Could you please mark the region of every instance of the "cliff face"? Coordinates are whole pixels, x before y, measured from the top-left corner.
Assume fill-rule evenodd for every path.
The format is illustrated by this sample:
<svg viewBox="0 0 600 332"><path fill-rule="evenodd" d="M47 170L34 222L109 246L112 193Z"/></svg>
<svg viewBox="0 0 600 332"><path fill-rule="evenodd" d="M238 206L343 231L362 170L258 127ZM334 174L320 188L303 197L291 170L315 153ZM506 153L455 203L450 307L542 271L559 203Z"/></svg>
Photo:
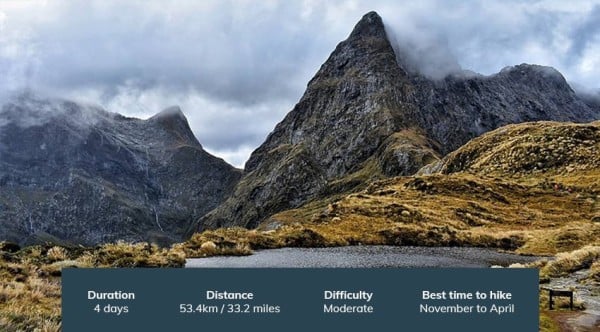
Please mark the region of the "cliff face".
<svg viewBox="0 0 600 332"><path fill-rule="evenodd" d="M204 151L192 133L184 115L177 107L170 108L147 120L129 118L67 101L42 99L27 94L5 104L0 111L0 238L22 243L30 243L49 240L91 244L120 240L134 241L147 240L167 243L181 239L190 222L216 207L231 191L241 175L240 171Z"/></svg>
<svg viewBox="0 0 600 332"><path fill-rule="evenodd" d="M535 65L522 64L517 66L504 68L500 73L490 76L449 76L441 82L433 82L416 76L413 80L419 92L416 96L416 102L422 110L419 125L427 131L428 136L442 144L442 154L446 154L460 147L470 139L507 124L544 120L587 122L598 119L600 113L582 101L574 92L560 73L553 68Z"/></svg>
<svg viewBox="0 0 600 332"><path fill-rule="evenodd" d="M599 112L578 98L560 74L552 68L525 64L507 68L492 76L486 76L460 73L435 81L406 69L389 42L382 19L372 11L363 17L346 40L340 43L308 84L305 94L291 112L279 123L261 146L255 150L246 165L245 174L230 197L222 204L199 220L199 229L236 225L254 227L276 212L297 207L317 197L339 194L362 184L368 180L391 176L413 174L420 168L454 150L476 136L507 124L539 120L551 120L585 122L600 118Z"/></svg>
<svg viewBox="0 0 600 332"><path fill-rule="evenodd" d="M342 41L308 84L306 92L296 106L274 130L260 147L254 151L245 167L246 175L237 187L233 196L217 209L206 216L201 223L208 227L213 227L234 225L255 226L267 216L281 210L296 207L316 196L328 186L329 182L359 170L361 164L374 154L388 137L402 128L402 112L417 112L414 106L401 100L408 94L401 92L411 87L408 76L396 63L394 51L387 39L381 18L375 12L365 16L357 25L346 41Z"/></svg>

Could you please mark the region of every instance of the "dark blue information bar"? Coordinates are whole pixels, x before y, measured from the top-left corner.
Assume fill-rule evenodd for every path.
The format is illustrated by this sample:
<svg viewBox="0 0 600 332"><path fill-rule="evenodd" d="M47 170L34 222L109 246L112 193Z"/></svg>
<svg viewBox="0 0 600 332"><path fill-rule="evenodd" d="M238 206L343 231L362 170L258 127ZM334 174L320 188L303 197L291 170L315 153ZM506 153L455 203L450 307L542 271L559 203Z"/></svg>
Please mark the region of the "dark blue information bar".
<svg viewBox="0 0 600 332"><path fill-rule="evenodd" d="M507 331L538 332L538 271L534 269L296 269L229 269L64 269L62 278L63 332L95 331L259 331L264 332L287 331L336 331L353 332L376 331Z"/></svg>

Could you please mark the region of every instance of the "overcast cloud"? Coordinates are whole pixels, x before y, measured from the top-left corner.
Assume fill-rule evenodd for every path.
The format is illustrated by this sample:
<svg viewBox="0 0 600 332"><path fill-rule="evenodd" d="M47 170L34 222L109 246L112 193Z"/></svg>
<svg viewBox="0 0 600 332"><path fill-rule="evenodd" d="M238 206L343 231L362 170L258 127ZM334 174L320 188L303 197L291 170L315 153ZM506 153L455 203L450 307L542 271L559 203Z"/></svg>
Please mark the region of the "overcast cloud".
<svg viewBox="0 0 600 332"><path fill-rule="evenodd" d="M584 89L594 91L600 88L600 1L517 1L449 1L441 0L391 1L258 1L181 1L143 0L131 1L105 0L77 1L55 0L0 0L0 94L27 88L46 94L101 105L110 111L146 118L171 105L180 105L189 120L195 134L206 149L240 168L250 154L300 98L308 81L340 41L346 38L354 25L364 13L374 9L382 16L389 33L403 45L409 45L413 52L407 55L429 76L438 77L458 67L490 75L506 66L525 62L553 66L563 73L567 80Z"/></svg>

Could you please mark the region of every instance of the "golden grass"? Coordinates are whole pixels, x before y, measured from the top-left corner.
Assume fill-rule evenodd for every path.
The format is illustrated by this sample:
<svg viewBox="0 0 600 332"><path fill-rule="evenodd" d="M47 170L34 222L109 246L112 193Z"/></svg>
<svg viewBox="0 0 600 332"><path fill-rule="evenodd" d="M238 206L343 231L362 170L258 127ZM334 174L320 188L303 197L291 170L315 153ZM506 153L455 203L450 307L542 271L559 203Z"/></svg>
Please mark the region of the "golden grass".
<svg viewBox="0 0 600 332"><path fill-rule="evenodd" d="M46 254L48 259L52 261L62 261L67 259L68 255L66 249L63 248L58 246L53 246L55 247L50 248Z"/></svg>
<svg viewBox="0 0 600 332"><path fill-rule="evenodd" d="M600 239L600 223L592 222L600 190L600 172L594 181L587 182L585 187L572 187L571 191L557 189L545 179L523 181L519 179L505 179L460 173L450 175L402 177L375 182L361 192L349 195L334 201L317 201L300 208L279 213L271 217L259 230L269 229L268 225L275 222L284 226L269 233L243 230L227 231L219 230L206 233L224 235L228 242L242 241L254 249L284 246L291 232L307 231L316 233L318 238L309 240L320 246L363 244L419 245L424 246L474 246L510 249L522 254L553 255L559 252L575 250ZM294 242L297 247L310 245Z"/></svg>
<svg viewBox="0 0 600 332"><path fill-rule="evenodd" d="M59 331L61 322L60 311L60 278L47 275L41 272L38 266L27 263L12 263L2 262L0 266L0 330L5 331Z"/></svg>
<svg viewBox="0 0 600 332"><path fill-rule="evenodd" d="M329 185L332 189L351 188L348 183L360 183L362 191L343 196L331 196L313 201L299 208L281 212L271 217L256 230L235 229L206 231L182 245L188 255L204 256L218 253L224 248L232 248L238 243L249 249L276 248L286 246L334 246L364 244L412 245L423 246L468 246L491 247L513 250L517 253L556 256L553 262L539 262L532 266L540 268L542 280L567 274L583 268L590 268L589 280L600 281L600 265L597 251L600 245L600 164L598 130L600 123L576 125L546 122L542 123L508 126L474 140L438 164L444 174L394 178L365 184L365 180L381 177L376 166L366 163L358 172ZM541 291L540 331L558 331L560 327L555 322L556 314L542 309L547 303L547 295ZM218 250L212 250L208 253L198 249L207 241L213 242ZM557 300L558 307L568 305Z"/></svg>
<svg viewBox="0 0 600 332"><path fill-rule="evenodd" d="M545 312L541 312L540 314L539 327L539 331L542 332L560 332L560 330L558 325L552 318L547 315L549 314Z"/></svg>
<svg viewBox="0 0 600 332"><path fill-rule="evenodd" d="M174 245L174 248L181 250L185 253L186 257L204 257L220 255L230 255L238 256L251 254L253 250L262 249L269 249L285 247L318 247L347 245L347 242L336 242L330 238L325 238L312 228L299 225L287 225L276 230L270 231L250 230L238 227L217 229L195 234L187 241L183 243Z"/></svg>
<svg viewBox="0 0 600 332"><path fill-rule="evenodd" d="M185 263L185 254L180 250L173 248L159 248L156 244L142 243L133 244L122 242L107 244L102 246L92 255L95 259L91 259L91 265L101 267L182 267ZM90 261L89 257L83 257L86 261Z"/></svg>
<svg viewBox="0 0 600 332"><path fill-rule="evenodd" d="M479 174L509 176L529 177L533 176L538 177L558 175L569 175L581 172L597 170L600 166L600 156L597 151L600 147L600 122L581 124L553 122L537 122L532 123L517 124L505 126L476 138L444 158L442 172L449 173L464 171L475 172Z"/></svg>
<svg viewBox="0 0 600 332"><path fill-rule="evenodd" d="M177 250L183 252L186 257L206 257L220 255L238 256L251 255L252 251L245 236L240 235L249 231L242 228L225 228L214 231L206 231L202 233L195 233L188 241L172 246Z"/></svg>
<svg viewBox="0 0 600 332"><path fill-rule="evenodd" d="M592 270L592 274L597 268L600 257L600 246L595 246L589 245L570 252L558 253L554 260L549 261L540 268L540 277L545 278L560 277L579 270L590 268L596 263L596 267Z"/></svg>
<svg viewBox="0 0 600 332"><path fill-rule="evenodd" d="M182 267L185 262L185 254L177 248L160 248L155 245L144 243L133 244L122 242L91 248L76 247L72 248L37 246L25 248L15 253L0 250L0 331L61 331L61 318L60 307L61 295L60 278L63 267Z"/></svg>
<svg viewBox="0 0 600 332"><path fill-rule="evenodd" d="M474 140L437 164L444 174L425 176L400 177L367 183L383 177L375 159L368 159L357 172L330 183L323 197L299 208L278 213L254 230L235 228L211 230L193 235L188 241L166 248L144 243L132 244L119 242L94 248L30 247L13 254L0 242L0 331L60 331L60 277L62 269L69 266L88 267L140 267L183 266L186 257L204 257L218 255L249 255L252 250L285 247L316 247L354 245L478 246L508 249L522 254L557 255L554 261L536 263L542 280L567 274L580 269L590 268L589 280L600 281L600 166L598 130L600 123L576 125L545 122L504 127ZM559 331L559 326L555 323L556 312L540 311L540 331ZM403 132L391 138L398 144L404 144L403 138L414 138L418 133ZM541 291L540 302L541 309L548 302ZM342 193L359 189L363 191L347 195ZM296 153L302 153L302 146L297 146Z"/></svg>

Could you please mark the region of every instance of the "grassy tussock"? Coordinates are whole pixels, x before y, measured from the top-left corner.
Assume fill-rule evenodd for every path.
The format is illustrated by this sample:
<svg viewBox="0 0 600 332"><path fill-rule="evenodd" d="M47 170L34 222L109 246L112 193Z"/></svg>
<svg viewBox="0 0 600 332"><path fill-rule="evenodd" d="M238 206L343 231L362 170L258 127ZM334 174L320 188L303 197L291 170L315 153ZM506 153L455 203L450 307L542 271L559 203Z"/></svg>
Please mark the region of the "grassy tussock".
<svg viewBox="0 0 600 332"><path fill-rule="evenodd" d="M182 267L185 263L185 254L180 250L168 248L159 248L156 244L140 243L132 244L121 242L107 244L102 246L95 251L85 256L81 257L80 261L95 267Z"/></svg>
<svg viewBox="0 0 600 332"><path fill-rule="evenodd" d="M547 315L549 314L545 312L541 312L540 314L539 327L539 332L560 332L559 326L558 325L552 318Z"/></svg>
<svg viewBox="0 0 600 332"><path fill-rule="evenodd" d="M592 246L590 245L574 251L557 254L555 259L546 263L540 270L540 277L543 278L560 277L579 270L590 268L595 265L591 272L594 274L594 271L598 272L598 269L600 257L600 246Z"/></svg>
<svg viewBox="0 0 600 332"><path fill-rule="evenodd" d="M5 331L60 331L60 278L48 275L39 266L26 262L8 262L3 260L0 264L0 330Z"/></svg>
<svg viewBox="0 0 600 332"><path fill-rule="evenodd" d="M252 254L253 250L266 249L271 249L285 247L318 247L348 245L348 243L338 239L327 238L311 228L298 225L289 226L285 226L273 231L268 231L250 230L238 227L234 228L220 229L194 234L191 239L183 243L175 245L174 247L183 251L187 257L204 257L220 255L232 255L239 256Z"/></svg>
<svg viewBox="0 0 600 332"><path fill-rule="evenodd" d="M206 231L202 233L196 233L186 242L174 245L175 248L181 251L188 257L205 257L221 255L240 256L252 254L252 250L249 245L246 234L248 231L242 228L228 228L212 231Z"/></svg>
<svg viewBox="0 0 600 332"><path fill-rule="evenodd" d="M445 158L442 172L449 173L468 170L482 174L491 174L523 176L541 176L549 174L570 174L590 170L597 170L600 166L600 157L597 152L600 147L600 126L598 122L582 124L551 122L530 123L509 125L483 135L471 141Z"/></svg>
<svg viewBox="0 0 600 332"><path fill-rule="evenodd" d="M160 248L155 245L144 243L131 244L122 242L91 248L84 248L80 247L68 248L57 246L40 246L28 247L16 252L1 250L5 246L0 243L0 331L32 331L47 332L60 331L61 326L60 305L61 296L60 279L63 268L70 267L182 267L185 263L185 256L184 252L175 248Z"/></svg>
<svg viewBox="0 0 600 332"><path fill-rule="evenodd" d="M461 173L461 174L406 177L402 177L375 182L363 191L321 204L317 201L298 209L285 211L275 215L258 229L270 229L272 224L284 225L268 237L269 241L267 247L277 247L286 237L289 229L307 229L315 232L322 237L320 246L363 244L381 244L435 246L469 246L494 247L513 250L525 254L551 255L561 252L578 249L588 244L597 242L600 237L600 223L591 221L598 205L600 188L599 174L596 180L584 182L585 186L567 185L559 179L539 179L535 182L487 177ZM254 241L245 239L251 234L237 230L236 235L253 247ZM264 237L261 233L252 237ZM229 236L229 241L237 241Z"/></svg>
<svg viewBox="0 0 600 332"><path fill-rule="evenodd" d="M219 255L246 255L251 254L253 250L289 247L326 247L356 245L404 245L427 246L472 246L514 249L523 243L523 239L517 234L513 232L504 232L493 234L486 234L475 231L468 231L460 230L450 227L425 224L419 225L407 225L389 224L381 220L374 220L370 223L364 223L359 219L336 220L331 224L324 224L305 225L297 224L282 226L276 230L264 231L239 228L219 229L196 234L189 240L174 247L184 251L187 257L205 257Z"/></svg>

